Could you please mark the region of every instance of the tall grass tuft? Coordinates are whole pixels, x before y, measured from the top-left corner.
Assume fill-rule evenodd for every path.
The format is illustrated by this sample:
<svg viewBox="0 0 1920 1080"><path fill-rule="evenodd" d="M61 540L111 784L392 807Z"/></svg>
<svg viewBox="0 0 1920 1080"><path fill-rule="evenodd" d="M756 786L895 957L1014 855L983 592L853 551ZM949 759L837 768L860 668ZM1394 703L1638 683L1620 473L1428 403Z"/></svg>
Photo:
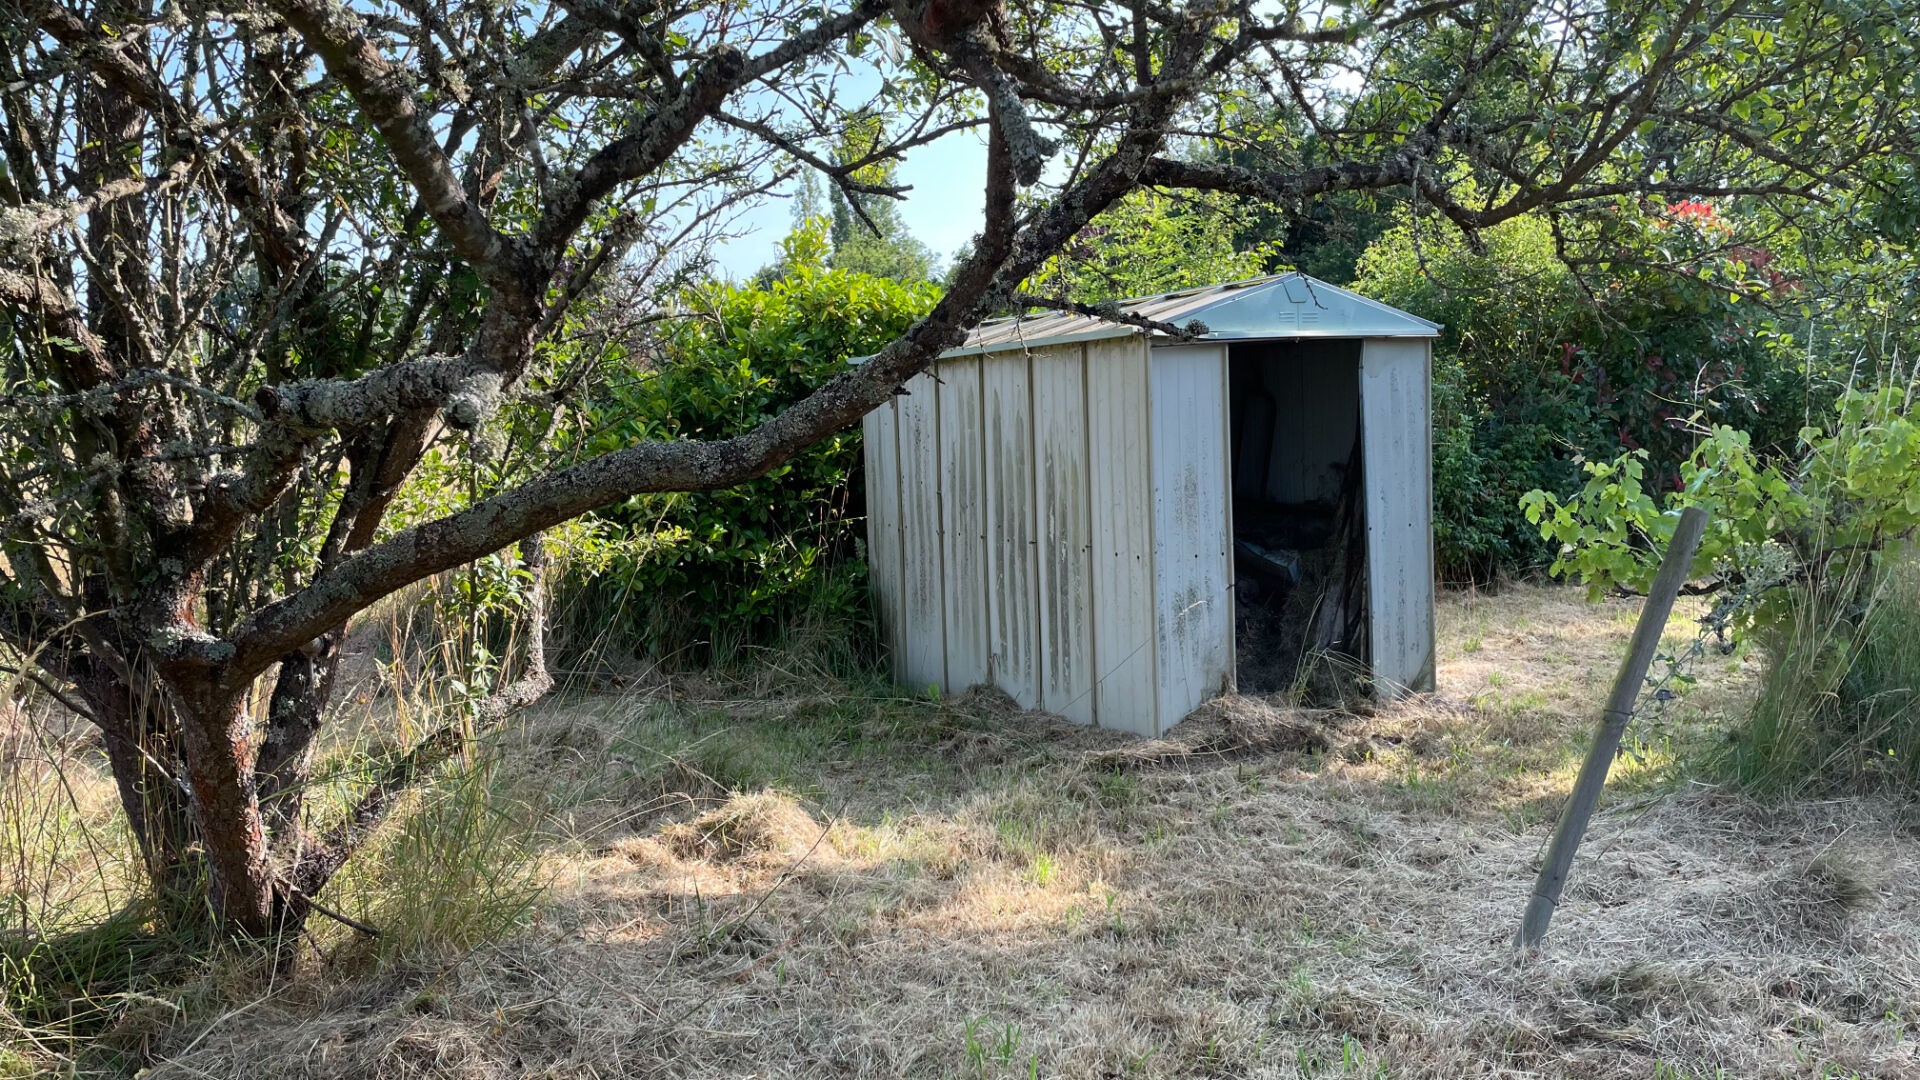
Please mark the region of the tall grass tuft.
<svg viewBox="0 0 1920 1080"><path fill-rule="evenodd" d="M168 932L141 899L144 874L115 792L89 730L79 721L16 687L0 688L0 853L0 1078L71 1071L101 1031L122 1024L129 1013L149 1007L166 988L197 971L190 957L201 943Z"/></svg>
<svg viewBox="0 0 1920 1080"><path fill-rule="evenodd" d="M144 894L145 875L95 732L83 721L28 693L0 685L0 1080L14 1074L85 1073L101 1060L139 1067L137 1046L159 1031L283 982L266 952L182 934L156 915ZM499 779L498 740L481 737L463 757L423 780L318 899L325 908L379 932L375 938L321 913L311 917L298 963L351 973L396 960L447 955L506 936L530 920L543 890L535 848L545 809ZM457 605L434 604L414 595L388 605L356 630L358 651L391 654L393 663L363 665L340 695L307 797L317 832L349 811L369 780L428 732L458 718L496 672L484 638Z"/></svg>
<svg viewBox="0 0 1920 1080"><path fill-rule="evenodd" d="M545 884L537 863L536 839L544 808L524 800L497 781L499 751L486 747L412 795L383 830L352 859L321 896L321 903L379 932L373 939L347 926L316 917L313 927L324 954L334 963L364 968L393 960L451 956L500 939L527 924L535 912Z"/></svg>
<svg viewBox="0 0 1920 1080"><path fill-rule="evenodd" d="M501 747L511 730L469 731L465 751L408 794L316 899L323 907L346 917L350 923L320 913L308 923L317 950L330 964L362 969L397 960L453 955L502 938L524 925L536 910L544 885L538 870L538 833L547 811L520 786L501 781ZM388 605L362 630L379 660L377 684L362 695L365 713L339 725L315 772L309 803L326 821L350 812L363 789L396 757L447 724L465 724L472 705L506 677L499 659L517 652L516 631L488 604L474 605L473 591L449 577L431 583L423 594ZM352 923L374 929L379 936L370 937Z"/></svg>
<svg viewBox="0 0 1920 1080"><path fill-rule="evenodd" d="M1733 779L1754 793L1783 798L1819 790L1891 790L1920 795L1920 561L1908 553L1874 559L1863 555L1838 559L1825 575L1789 587L1778 600L1787 609L1761 644L1769 661L1746 725L1733 733L1724 761Z"/></svg>
<svg viewBox="0 0 1920 1080"><path fill-rule="evenodd" d="M8 702L0 719L0 940L17 940L61 933L108 915L134 898L142 877L139 858L102 760L82 722L49 708Z"/></svg>

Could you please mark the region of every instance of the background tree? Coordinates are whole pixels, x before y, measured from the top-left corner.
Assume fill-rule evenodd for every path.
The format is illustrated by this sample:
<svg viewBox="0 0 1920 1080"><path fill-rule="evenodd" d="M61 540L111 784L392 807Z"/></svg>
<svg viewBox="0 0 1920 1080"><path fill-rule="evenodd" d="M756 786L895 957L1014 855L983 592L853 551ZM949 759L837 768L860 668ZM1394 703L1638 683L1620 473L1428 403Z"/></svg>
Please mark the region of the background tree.
<svg viewBox="0 0 1920 1080"><path fill-rule="evenodd" d="M1141 187L1226 192L1295 214L1344 191L1406 191L1472 236L1526 212L1629 195L1818 198L1840 189L1885 206L1910 174L1867 167L1900 138L1904 8L1880 3L1635 0L1625 3L1371 0L1349 8L1202 0L1183 6L887 0L524 4L448 0L348 6L305 0L224 5L10 0L0 21L0 154L6 161L0 292L8 348L0 468L0 633L43 688L97 725L158 890L182 899L175 915L251 936L290 928L411 781L459 746L466 726L450 726L403 753L343 813L327 814L302 802L350 619L407 584L519 543L531 588L529 649L471 719L485 725L548 688L538 628L542 531L640 492L715 491L761 476L858 419L995 310L1090 223ZM987 130L983 229L937 303L870 358L736 435L642 439L561 468L542 467L425 521L394 518L395 496L436 444L485 441L508 411L554 414L586 375L555 344L574 305L617 283L635 306L633 330L678 315L661 291L737 208L810 168L848 197L878 193L861 171L957 129ZM1296 111L1317 139L1313 158L1233 132L1229 104ZM888 120L857 159L833 156L875 114Z"/></svg>
<svg viewBox="0 0 1920 1080"><path fill-rule="evenodd" d="M898 162L889 159L869 160L884 137L884 124L878 116L864 116L849 125L835 154L836 165L848 169L859 187L835 187L830 191L832 256L829 264L836 269L908 282L928 281L933 271L933 254L906 229L894 200L885 194L903 190L897 182Z"/></svg>

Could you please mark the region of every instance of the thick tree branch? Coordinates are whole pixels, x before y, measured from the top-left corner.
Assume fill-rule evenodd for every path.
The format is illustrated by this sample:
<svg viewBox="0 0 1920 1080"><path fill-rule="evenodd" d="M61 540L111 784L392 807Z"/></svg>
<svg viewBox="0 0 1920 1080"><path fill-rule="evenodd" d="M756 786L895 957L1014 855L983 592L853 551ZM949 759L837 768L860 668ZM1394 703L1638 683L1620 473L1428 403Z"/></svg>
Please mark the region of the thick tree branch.
<svg viewBox="0 0 1920 1080"><path fill-rule="evenodd" d="M109 384L115 379L116 373L105 355L104 345L90 327L73 298L44 275L19 273L0 267L0 303L43 320L50 334L65 343L53 350L68 358L68 365L74 376L67 384L75 390L86 390Z"/></svg>
<svg viewBox="0 0 1920 1080"><path fill-rule="evenodd" d="M114 202L134 197L155 195L189 182L196 164L193 159L182 159L157 175L148 177L130 176L114 180L84 196L61 203L40 203L0 210L0 250L10 247L33 250L47 234L62 228L70 227L87 215Z"/></svg>
<svg viewBox="0 0 1920 1080"><path fill-rule="evenodd" d="M881 403L992 310L1001 307L1028 276L1094 217L1131 191L1161 143L1171 104L1140 108L1112 152L1060 194L1009 244L984 244L954 269L948 291L929 314L865 363L827 382L806 398L743 436L717 442L645 442L538 478L453 515L413 527L320 573L306 589L259 609L231 634L231 656L222 656L220 677L228 686L243 686L280 655L342 622L377 599L430 574L469 562L532 534L637 493L656 491L707 491L738 484L778 466L828 434L849 425ZM988 194L990 207L1011 198L1010 191Z"/></svg>

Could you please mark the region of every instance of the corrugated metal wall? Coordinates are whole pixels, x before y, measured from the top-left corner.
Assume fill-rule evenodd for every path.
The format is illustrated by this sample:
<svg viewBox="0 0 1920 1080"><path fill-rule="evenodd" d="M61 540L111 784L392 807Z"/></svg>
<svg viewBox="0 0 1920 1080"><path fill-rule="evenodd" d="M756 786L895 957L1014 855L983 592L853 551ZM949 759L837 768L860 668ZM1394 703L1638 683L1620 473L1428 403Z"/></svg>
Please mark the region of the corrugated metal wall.
<svg viewBox="0 0 1920 1080"><path fill-rule="evenodd" d="M989 620L987 672L954 672L952 685L956 690L977 681L999 686L1024 706L1037 708L1040 700L1039 660L1037 516L1034 509L1033 432L1031 357L1024 352L991 354L982 358L983 374L985 487L981 496L986 505L988 572L986 595L968 597L969 602L986 604Z"/></svg>
<svg viewBox="0 0 1920 1080"><path fill-rule="evenodd" d="M907 688L954 692L979 682L997 685L1026 707L1045 709L1074 720L1154 735L1220 689L1231 666L1230 566L1225 503L1224 350L1211 348L1149 351L1143 338L1134 337L948 360L866 419L869 539L874 590L897 681ZM1172 552L1165 577L1155 577L1155 550Z"/></svg>
<svg viewBox="0 0 1920 1080"><path fill-rule="evenodd" d="M946 674L941 685L958 689L986 680L991 652L991 612L986 598L989 592L988 508L984 492L986 463L982 400L982 360L977 356L941 363L937 393L940 416L940 462L945 602L943 607Z"/></svg>
<svg viewBox="0 0 1920 1080"><path fill-rule="evenodd" d="M1155 576L1154 600L1158 647L1157 694L1162 727L1170 726L1199 704L1233 686L1234 664L1233 584L1226 346L1189 345L1154 348L1151 355L1152 523Z"/></svg>
<svg viewBox="0 0 1920 1080"><path fill-rule="evenodd" d="M1377 694L1387 698L1436 688L1431 511L1432 502L1429 341L1422 339L1368 339L1363 344L1360 374L1368 539L1368 579L1371 656Z"/></svg>
<svg viewBox="0 0 1920 1080"><path fill-rule="evenodd" d="M906 682L901 666L900 570L902 557L899 530L899 463L895 402L891 400L863 417L863 450L867 520L867 557L876 618L882 640L888 645L895 682Z"/></svg>
<svg viewBox="0 0 1920 1080"><path fill-rule="evenodd" d="M901 654L901 672L907 685L925 687L944 683L946 650L944 638L942 513L939 467L940 421L935 384L928 374L912 379L894 401L899 485L899 529L902 557L900 630L896 648Z"/></svg>
<svg viewBox="0 0 1920 1080"><path fill-rule="evenodd" d="M1036 515L1038 523L1039 701L1042 707L1082 724L1094 722L1094 664L1091 627L1091 519L1087 409L1087 367L1084 344L1036 351L1032 358Z"/></svg>
<svg viewBox="0 0 1920 1080"><path fill-rule="evenodd" d="M1156 674L1158 655L1154 609L1152 516L1145 501L1151 478L1148 350L1141 338L1130 337L1087 344L1088 438L1091 467L1092 595L1093 652L1096 668L1094 693L1096 721L1104 726L1151 735L1160 731Z"/></svg>

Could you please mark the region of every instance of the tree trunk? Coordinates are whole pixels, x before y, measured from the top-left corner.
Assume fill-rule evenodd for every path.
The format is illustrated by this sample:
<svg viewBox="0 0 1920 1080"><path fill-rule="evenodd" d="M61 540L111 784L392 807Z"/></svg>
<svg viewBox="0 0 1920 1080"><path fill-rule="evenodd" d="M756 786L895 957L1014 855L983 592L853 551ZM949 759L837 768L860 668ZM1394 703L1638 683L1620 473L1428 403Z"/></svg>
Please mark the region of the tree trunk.
<svg viewBox="0 0 1920 1080"><path fill-rule="evenodd" d="M209 894L214 915L227 932L246 937L264 937L274 926L274 885L265 826L257 799L244 696L210 690L196 697L175 689L182 704L181 739L198 836L206 855Z"/></svg>
<svg viewBox="0 0 1920 1080"><path fill-rule="evenodd" d="M152 893L170 922L186 917L198 894L203 865L193 842L195 835L188 790L179 771L179 724L169 696L156 674L145 668L132 685L102 668L80 683L82 694L98 725L121 802L144 862Z"/></svg>
<svg viewBox="0 0 1920 1080"><path fill-rule="evenodd" d="M137 664L132 685L112 675L98 675L83 686L98 723L123 808L140 849L160 915L170 923L189 928L206 922L209 913L225 930L245 936L261 936L273 925L273 877L266 844L266 832L255 793L243 698L188 703L149 666Z"/></svg>
<svg viewBox="0 0 1920 1080"><path fill-rule="evenodd" d="M322 636L306 649L291 653L282 660L269 701L267 724L254 770L261 809L276 846L282 848L297 840L305 788L310 772L314 743L333 692L344 632L344 627Z"/></svg>

